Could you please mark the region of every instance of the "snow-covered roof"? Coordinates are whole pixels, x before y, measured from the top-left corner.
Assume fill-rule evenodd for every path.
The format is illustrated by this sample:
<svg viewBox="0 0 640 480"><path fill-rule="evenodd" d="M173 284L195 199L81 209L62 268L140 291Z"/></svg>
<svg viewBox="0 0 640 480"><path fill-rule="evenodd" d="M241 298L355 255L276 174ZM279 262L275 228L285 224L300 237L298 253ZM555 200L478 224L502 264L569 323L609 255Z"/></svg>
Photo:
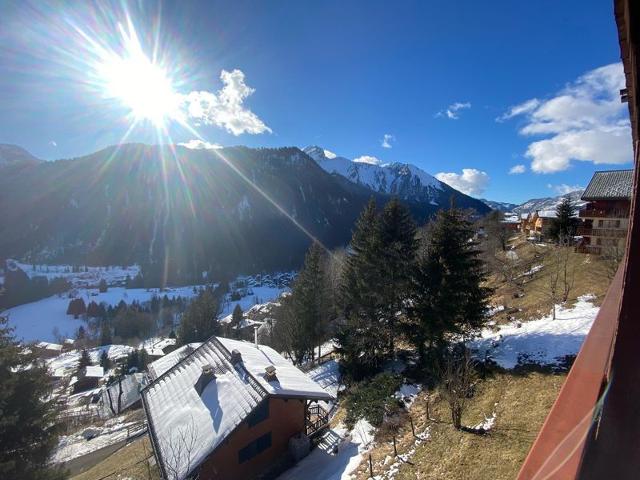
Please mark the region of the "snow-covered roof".
<svg viewBox="0 0 640 480"><path fill-rule="evenodd" d="M59 351L61 351L63 347L61 345L53 343L45 342L39 342L36 346L41 349Z"/></svg>
<svg viewBox="0 0 640 480"><path fill-rule="evenodd" d="M219 340L229 352L236 350L240 352L245 367L254 377L270 394L275 396L312 398L322 400L331 400L333 397L307 375L271 348L263 345L256 347L255 343L219 337ZM274 366L276 370L277 381L268 382L265 378L265 369L270 366Z"/></svg>
<svg viewBox="0 0 640 480"><path fill-rule="evenodd" d="M556 218L557 216L557 214L555 210L544 210L538 212L538 217L541 218Z"/></svg>
<svg viewBox="0 0 640 480"><path fill-rule="evenodd" d="M146 384L145 375L140 373L125 376L122 380L120 385L118 380L108 387L102 390L99 405L103 415L108 416L117 415L132 405L140 399L140 391ZM120 400L120 408L118 411L118 399L120 392L120 388L122 388L122 396Z"/></svg>
<svg viewBox="0 0 640 480"><path fill-rule="evenodd" d="M273 350L264 346L257 347L251 343L212 337L156 379L142 391L142 395L153 442L163 470L172 472L172 476L182 479L205 460L249 415L268 396L290 396L314 399L334 398L316 383ZM203 367L212 369L216 376L199 393L195 387L203 373ZM264 378L264 367L275 365L277 381L267 382ZM174 453L188 446L191 452L188 459ZM232 363L232 350L237 350L241 356L241 361Z"/></svg>
<svg viewBox="0 0 640 480"><path fill-rule="evenodd" d="M190 344L184 345L149 364L147 367L149 374L153 380L159 377L178 363L187 355L203 344L199 343L192 343Z"/></svg>
<svg viewBox="0 0 640 480"><path fill-rule="evenodd" d="M85 377L96 377L100 378L104 376L104 371L103 367L99 366L88 366L86 367L85 368Z"/></svg>

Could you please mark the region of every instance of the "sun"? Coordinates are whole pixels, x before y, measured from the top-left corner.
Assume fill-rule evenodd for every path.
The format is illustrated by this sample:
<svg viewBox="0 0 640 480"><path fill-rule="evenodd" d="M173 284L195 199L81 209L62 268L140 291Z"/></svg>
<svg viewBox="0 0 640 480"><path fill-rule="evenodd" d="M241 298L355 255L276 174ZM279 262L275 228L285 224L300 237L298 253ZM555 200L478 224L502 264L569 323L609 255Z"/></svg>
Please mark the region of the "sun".
<svg viewBox="0 0 640 480"><path fill-rule="evenodd" d="M158 63L149 58L144 52L133 29L128 32L121 29L123 40L123 50L120 55L112 51L103 57L96 67L96 72L101 83L104 97L118 101L130 110L135 121L149 120L157 127L164 126L168 120L179 118L180 102L180 97L175 91L167 71Z"/></svg>
<svg viewBox="0 0 640 480"><path fill-rule="evenodd" d="M104 65L103 77L105 82L105 92L108 96L121 101L125 106L129 107L136 120L149 120L156 125L163 125L168 118L172 118L177 114L179 103L170 81L162 68L146 59L121 59L109 64Z"/></svg>

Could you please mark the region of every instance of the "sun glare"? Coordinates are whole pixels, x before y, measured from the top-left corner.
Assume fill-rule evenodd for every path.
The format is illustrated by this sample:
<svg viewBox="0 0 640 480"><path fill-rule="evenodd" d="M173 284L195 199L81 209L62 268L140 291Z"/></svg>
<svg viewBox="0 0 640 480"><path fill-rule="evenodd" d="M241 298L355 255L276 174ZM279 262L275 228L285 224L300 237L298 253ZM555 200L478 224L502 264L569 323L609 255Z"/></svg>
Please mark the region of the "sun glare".
<svg viewBox="0 0 640 480"><path fill-rule="evenodd" d="M112 52L107 58L103 58L96 69L103 86L105 98L117 100L130 109L135 121L148 120L157 126L163 126L167 120L176 119L179 115L180 97L174 90L171 80L165 69L145 55L133 29L128 35L121 27L120 31L124 40L124 51L122 55L118 55Z"/></svg>

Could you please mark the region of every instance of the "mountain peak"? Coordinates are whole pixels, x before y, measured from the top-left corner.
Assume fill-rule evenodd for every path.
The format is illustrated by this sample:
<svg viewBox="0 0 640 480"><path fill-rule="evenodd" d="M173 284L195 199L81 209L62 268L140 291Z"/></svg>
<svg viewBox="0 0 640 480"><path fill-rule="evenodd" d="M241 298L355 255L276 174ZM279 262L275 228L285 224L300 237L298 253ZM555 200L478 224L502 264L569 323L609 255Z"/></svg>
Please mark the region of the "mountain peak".
<svg viewBox="0 0 640 480"><path fill-rule="evenodd" d="M381 164L375 157L365 155L353 160L337 155L319 146L307 146L303 151L314 160L323 169L329 173L341 175L351 182L370 189L378 193L394 195L404 200L420 202L435 206L445 206L449 204L451 195L456 196L458 205L467 208L473 208L480 213L488 212L490 207L457 191L415 165L397 162Z"/></svg>
<svg viewBox="0 0 640 480"><path fill-rule="evenodd" d="M25 149L19 146L11 144L0 144L0 167L21 164L33 164L42 162L42 160L34 156Z"/></svg>
<svg viewBox="0 0 640 480"><path fill-rule="evenodd" d="M308 155L317 162L325 160L330 160L334 159L338 157L335 153L316 145L308 146L302 150Z"/></svg>

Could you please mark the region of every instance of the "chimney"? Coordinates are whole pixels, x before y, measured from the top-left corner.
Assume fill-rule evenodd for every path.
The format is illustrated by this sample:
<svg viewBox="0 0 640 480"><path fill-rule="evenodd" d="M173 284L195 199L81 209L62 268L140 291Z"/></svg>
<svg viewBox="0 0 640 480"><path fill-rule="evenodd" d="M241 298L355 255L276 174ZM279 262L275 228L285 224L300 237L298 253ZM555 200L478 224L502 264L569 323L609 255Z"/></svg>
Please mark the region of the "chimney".
<svg viewBox="0 0 640 480"><path fill-rule="evenodd" d="M275 366L271 365L270 365L265 368L265 373L264 378L269 382L274 381L278 381L278 379L276 375L276 370Z"/></svg>
<svg viewBox="0 0 640 480"><path fill-rule="evenodd" d="M202 368L202 372L196 383L194 387L199 395L201 396L204 390L211 381L215 380L216 376L213 367L210 365L203 365Z"/></svg>
<svg viewBox="0 0 640 480"><path fill-rule="evenodd" d="M239 363L242 363L242 358L240 353L237 349L233 349L231 353L231 356L230 360L232 365L235 365Z"/></svg>
<svg viewBox="0 0 640 480"><path fill-rule="evenodd" d="M255 347L257 348L259 347L258 340L258 326L256 325L254 325L254 339Z"/></svg>

